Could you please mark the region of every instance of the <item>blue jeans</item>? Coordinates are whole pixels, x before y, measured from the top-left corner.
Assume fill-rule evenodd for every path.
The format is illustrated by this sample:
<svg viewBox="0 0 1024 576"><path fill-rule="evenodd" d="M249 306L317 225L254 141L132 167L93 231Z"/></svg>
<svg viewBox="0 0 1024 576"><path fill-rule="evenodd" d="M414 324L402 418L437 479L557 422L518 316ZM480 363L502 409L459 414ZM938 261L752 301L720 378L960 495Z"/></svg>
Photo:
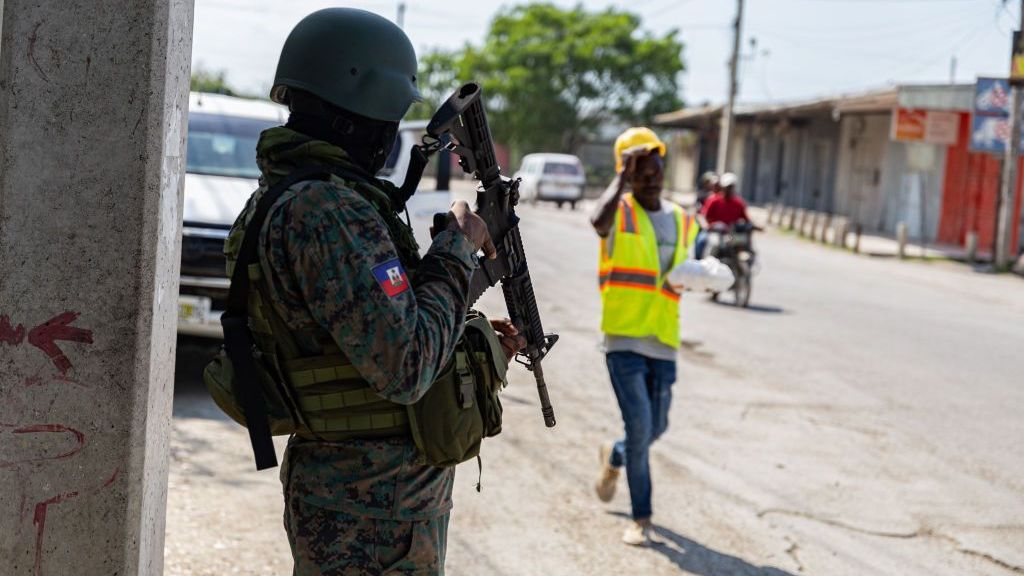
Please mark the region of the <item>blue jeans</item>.
<svg viewBox="0 0 1024 576"><path fill-rule="evenodd" d="M649 462L649 447L667 428L672 386L676 378L676 362L654 359L631 352L610 352L605 356L613 388L617 398L625 427L625 437L614 444L609 463L616 468L625 466L632 504L632 517L637 520L652 517L651 495L652 491Z"/></svg>
<svg viewBox="0 0 1024 576"><path fill-rule="evenodd" d="M707 231L702 229L698 231L695 241L694 248L694 259L702 259L704 256L704 252L708 240Z"/></svg>

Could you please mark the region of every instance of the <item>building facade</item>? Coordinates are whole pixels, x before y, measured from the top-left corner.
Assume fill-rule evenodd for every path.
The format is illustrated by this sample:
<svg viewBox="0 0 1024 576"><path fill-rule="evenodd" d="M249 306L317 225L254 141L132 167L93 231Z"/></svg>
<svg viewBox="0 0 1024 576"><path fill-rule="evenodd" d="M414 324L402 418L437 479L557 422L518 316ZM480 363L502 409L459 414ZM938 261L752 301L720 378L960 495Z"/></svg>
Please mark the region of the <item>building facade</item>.
<svg viewBox="0 0 1024 576"><path fill-rule="evenodd" d="M728 169L738 176L740 193L752 203L777 203L846 217L866 231L894 234L900 222L905 224L912 239L964 246L970 233L977 234L979 252L987 253L994 239L996 205L999 189L1000 159L987 154L970 152L968 144L974 85L903 86L853 95L779 105L736 107ZM717 154L721 106L683 109L656 117L659 126L677 130L688 146L672 148L670 165L689 165L711 169ZM900 108L937 113L955 124L939 144L895 138L894 116ZM678 171L672 186L684 192L694 189L699 171ZM1013 214L1021 215L1021 182L1024 177L1018 177ZM1013 246L1021 246L1015 225Z"/></svg>

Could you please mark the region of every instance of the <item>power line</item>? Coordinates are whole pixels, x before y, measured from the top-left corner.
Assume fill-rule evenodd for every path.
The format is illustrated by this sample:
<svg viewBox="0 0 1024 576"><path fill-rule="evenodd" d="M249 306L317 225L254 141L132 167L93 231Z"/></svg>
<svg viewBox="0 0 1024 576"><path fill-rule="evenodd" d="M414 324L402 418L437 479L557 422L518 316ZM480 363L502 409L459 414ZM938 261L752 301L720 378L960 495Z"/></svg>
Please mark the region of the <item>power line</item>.
<svg viewBox="0 0 1024 576"><path fill-rule="evenodd" d="M970 29L955 40L951 46L935 52L924 58L914 59L908 62L911 64L897 69L893 76L912 76L933 65L939 60L945 60L948 55L955 54L965 44L973 40L992 23L983 20L980 25Z"/></svg>
<svg viewBox="0 0 1024 576"><path fill-rule="evenodd" d="M693 0L668 0L670 1L646 16L649 18L654 18L684 5Z"/></svg>

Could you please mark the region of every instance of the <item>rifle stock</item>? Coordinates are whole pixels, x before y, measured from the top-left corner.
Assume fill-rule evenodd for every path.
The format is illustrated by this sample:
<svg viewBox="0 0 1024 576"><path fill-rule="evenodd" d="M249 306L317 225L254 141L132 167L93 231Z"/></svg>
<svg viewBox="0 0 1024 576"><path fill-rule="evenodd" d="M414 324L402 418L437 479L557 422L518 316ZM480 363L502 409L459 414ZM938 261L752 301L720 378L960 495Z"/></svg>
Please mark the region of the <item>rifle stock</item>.
<svg viewBox="0 0 1024 576"><path fill-rule="evenodd" d="M526 347L516 359L534 374L545 424L550 428L556 423L548 394L541 362L559 337L555 334L544 334L523 246L515 208L519 198L517 182L502 177L495 155L493 143L478 84L468 83L459 88L437 111L427 126L427 135L457 154L462 168L480 181L475 212L484 220L497 251L497 257L492 260L482 260L480 268L472 276L468 301L471 306L489 288L500 282L510 319L526 340Z"/></svg>

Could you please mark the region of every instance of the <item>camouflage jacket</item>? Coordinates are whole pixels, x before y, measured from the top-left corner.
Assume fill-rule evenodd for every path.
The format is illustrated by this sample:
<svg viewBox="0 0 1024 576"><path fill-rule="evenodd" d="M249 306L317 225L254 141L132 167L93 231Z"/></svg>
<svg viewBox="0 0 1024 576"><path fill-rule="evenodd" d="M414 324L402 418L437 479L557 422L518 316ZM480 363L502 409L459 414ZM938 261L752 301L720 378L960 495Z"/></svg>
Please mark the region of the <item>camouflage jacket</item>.
<svg viewBox="0 0 1024 576"><path fill-rule="evenodd" d="M415 242L409 234L404 252L393 240L381 212L391 209L384 182L354 184L334 178L328 181L312 180L293 185L274 205L261 231L259 256L270 299L304 353L318 355L325 337L333 340L380 396L405 405L419 400L439 374L461 336L464 325L469 278L475 267L472 244L462 233L450 230L439 233L421 262L415 252ZM281 478L309 504L368 517L408 520L428 519L449 511L453 470L420 466L411 437L382 440L355 440L333 443L291 440ZM344 150L279 126L263 132L257 147L257 157L262 173L261 183L236 225L240 225L268 187L297 167L311 164L352 168ZM405 267L413 279L397 288L391 282Z"/></svg>

